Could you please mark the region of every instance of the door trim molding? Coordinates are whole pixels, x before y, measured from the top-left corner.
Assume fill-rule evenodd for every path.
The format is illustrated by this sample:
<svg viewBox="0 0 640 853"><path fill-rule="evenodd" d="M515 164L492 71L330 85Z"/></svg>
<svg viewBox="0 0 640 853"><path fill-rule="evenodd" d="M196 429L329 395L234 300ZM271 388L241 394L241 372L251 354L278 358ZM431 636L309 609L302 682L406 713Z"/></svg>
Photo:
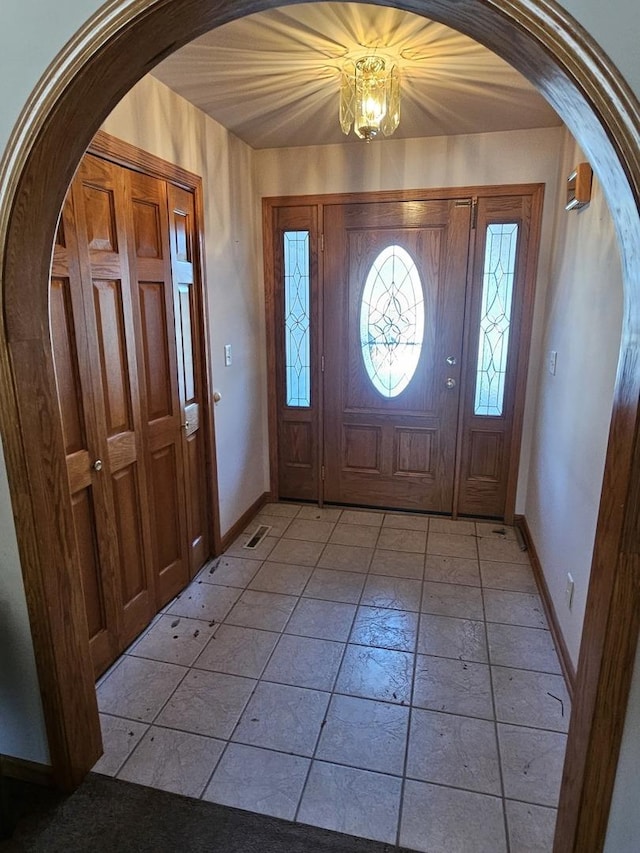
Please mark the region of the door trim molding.
<svg viewBox="0 0 640 853"><path fill-rule="evenodd" d="M0 165L0 242L3 246L2 273L3 321L0 325L0 418L21 562L52 761L59 785L73 786L83 778L99 751L99 728L81 597L77 591L78 557L68 516L62 436L48 328L48 264L58 213L74 171L94 132L123 95L158 61L205 31L244 15L281 5L277 0L119 0L101 8L85 22L43 74L16 123ZM597 853L604 842L640 625L640 534L637 508L640 504L640 124L640 102L603 49L571 15L551 0L397 0L398 7L441 21L480 41L521 71L541 91L569 125L601 181L611 205L624 261L625 319L583 638L555 842L555 853Z"/></svg>

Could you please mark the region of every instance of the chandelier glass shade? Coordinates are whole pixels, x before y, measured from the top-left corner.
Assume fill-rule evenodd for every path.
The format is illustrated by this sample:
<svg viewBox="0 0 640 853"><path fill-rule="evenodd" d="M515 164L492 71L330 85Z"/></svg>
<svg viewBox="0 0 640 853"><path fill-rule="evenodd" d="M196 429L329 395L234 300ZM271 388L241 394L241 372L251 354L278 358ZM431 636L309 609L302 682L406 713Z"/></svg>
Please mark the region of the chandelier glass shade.
<svg viewBox="0 0 640 853"><path fill-rule="evenodd" d="M368 142L380 135L389 136L398 128L400 113L400 96L399 73L397 65L387 57L376 54L345 62L342 71L340 99L340 122L343 133L347 136L352 128L358 137Z"/></svg>

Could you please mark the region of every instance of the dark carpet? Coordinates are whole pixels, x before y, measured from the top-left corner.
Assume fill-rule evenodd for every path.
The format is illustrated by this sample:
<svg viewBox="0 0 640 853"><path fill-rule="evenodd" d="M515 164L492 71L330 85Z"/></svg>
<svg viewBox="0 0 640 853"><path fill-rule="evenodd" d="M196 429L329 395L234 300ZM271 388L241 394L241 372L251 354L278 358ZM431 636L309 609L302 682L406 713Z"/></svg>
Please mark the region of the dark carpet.
<svg viewBox="0 0 640 853"><path fill-rule="evenodd" d="M406 849L358 838L175 795L91 773L73 795L67 796L37 786L6 780L4 830L15 828L11 839L0 842L1 853L162 853L176 851L183 853L410 853Z"/></svg>

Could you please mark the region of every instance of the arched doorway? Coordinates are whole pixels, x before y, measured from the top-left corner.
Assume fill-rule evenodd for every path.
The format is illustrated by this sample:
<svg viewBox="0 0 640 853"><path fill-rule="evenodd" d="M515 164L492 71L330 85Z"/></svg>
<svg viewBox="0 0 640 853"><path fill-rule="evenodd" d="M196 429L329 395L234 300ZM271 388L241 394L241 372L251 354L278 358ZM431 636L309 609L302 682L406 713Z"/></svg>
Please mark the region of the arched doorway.
<svg viewBox="0 0 640 853"><path fill-rule="evenodd" d="M2 285L5 304L0 360L3 425L12 493L53 764L60 784L73 786L89 768L99 753L99 733L78 576L78 563L70 517L48 323L48 267L57 214L75 166L99 124L119 99L159 59L205 31L242 15L282 4L276 0L236 0L220 5L207 0L152 0L138 4L122 3L122 11L106 21L98 17L68 49L68 62L52 70L46 83L50 94L25 112L21 134L16 135L0 222L6 246ZM640 618L636 576L640 534L636 522L640 488L640 457L637 446L640 370L637 366L640 289L640 153L637 146L640 124L638 104L595 45L570 18L544 0L472 0L452 5L444 0L402 0L396 5L448 24L488 46L528 77L550 100L579 141L599 175L612 207L619 235L625 271L626 316L585 627L560 811L557 852L598 850L605 831Z"/></svg>

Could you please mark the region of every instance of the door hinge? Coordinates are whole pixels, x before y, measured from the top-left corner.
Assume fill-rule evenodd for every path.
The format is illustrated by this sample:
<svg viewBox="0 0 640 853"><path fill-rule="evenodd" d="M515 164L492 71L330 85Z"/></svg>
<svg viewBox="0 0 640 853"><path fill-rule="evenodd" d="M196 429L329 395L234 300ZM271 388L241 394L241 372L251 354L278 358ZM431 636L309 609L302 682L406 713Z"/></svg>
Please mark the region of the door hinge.
<svg viewBox="0 0 640 853"><path fill-rule="evenodd" d="M323 464L321 467L321 480L324 481L325 479L325 467Z"/></svg>
<svg viewBox="0 0 640 853"><path fill-rule="evenodd" d="M321 355L320 366L321 372L324 373L325 369L325 359L324 355Z"/></svg>
<svg viewBox="0 0 640 853"><path fill-rule="evenodd" d="M472 209L471 224L471 228L475 230L477 226L478 210L478 200L476 196L472 200Z"/></svg>
<svg viewBox="0 0 640 853"><path fill-rule="evenodd" d="M320 248L321 252L325 252L325 237L324 233L320 233Z"/></svg>

